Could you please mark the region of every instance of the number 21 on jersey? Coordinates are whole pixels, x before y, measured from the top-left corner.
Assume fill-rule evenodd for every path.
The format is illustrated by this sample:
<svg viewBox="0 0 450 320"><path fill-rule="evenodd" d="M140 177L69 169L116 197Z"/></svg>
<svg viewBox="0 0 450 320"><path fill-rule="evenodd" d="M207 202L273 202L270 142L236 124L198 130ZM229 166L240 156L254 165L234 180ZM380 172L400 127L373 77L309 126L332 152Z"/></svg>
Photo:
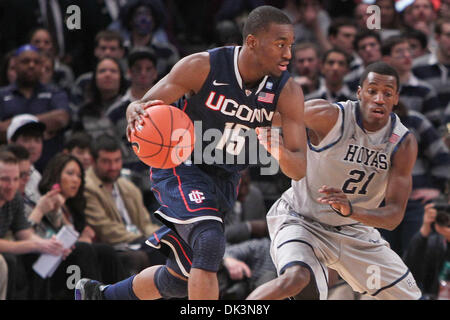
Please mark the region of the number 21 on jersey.
<svg viewBox="0 0 450 320"><path fill-rule="evenodd" d="M359 170L350 170L349 174L352 178L347 179L344 184L342 188L342 192L349 194L355 194L355 193L364 195L367 194L367 189L370 183L375 176L375 172L372 172L366 179L366 172Z"/></svg>

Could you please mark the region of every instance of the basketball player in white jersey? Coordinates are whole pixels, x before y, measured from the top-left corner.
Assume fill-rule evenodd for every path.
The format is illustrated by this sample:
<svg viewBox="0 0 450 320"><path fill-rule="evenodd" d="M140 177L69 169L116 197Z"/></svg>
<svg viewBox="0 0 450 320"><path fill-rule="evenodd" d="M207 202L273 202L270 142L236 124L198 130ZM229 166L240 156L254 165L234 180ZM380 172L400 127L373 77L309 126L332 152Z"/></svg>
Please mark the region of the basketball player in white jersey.
<svg viewBox="0 0 450 320"><path fill-rule="evenodd" d="M396 71L383 62L378 62L368 66L361 78L361 82L357 94L358 100L332 104L324 100L311 100L306 102L304 120L308 131L307 176L298 181L293 181L291 186L273 206L267 216L272 245L271 254L279 277L259 287L249 295L248 299L282 299L290 297L301 299L327 299L327 267L335 270L355 291L373 296L377 299L419 299L422 295L411 273L398 255L390 249L388 244L374 227L392 230L401 222L412 185L411 173L417 154L417 143L414 137L392 111L399 98L399 80ZM380 206L384 199L384 206Z"/></svg>

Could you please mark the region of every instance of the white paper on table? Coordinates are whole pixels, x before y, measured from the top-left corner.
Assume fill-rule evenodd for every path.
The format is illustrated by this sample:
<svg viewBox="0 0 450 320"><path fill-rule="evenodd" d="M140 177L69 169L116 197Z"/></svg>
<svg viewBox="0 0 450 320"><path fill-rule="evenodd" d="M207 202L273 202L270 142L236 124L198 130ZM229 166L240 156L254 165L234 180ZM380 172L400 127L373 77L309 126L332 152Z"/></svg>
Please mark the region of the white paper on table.
<svg viewBox="0 0 450 320"><path fill-rule="evenodd" d="M41 254L37 261L33 265L33 270L43 278L51 277L61 262L62 260L62 255L56 255L58 256L47 254ZM60 241L65 249L70 248L77 240L80 234L70 226L63 226L56 235L56 239Z"/></svg>

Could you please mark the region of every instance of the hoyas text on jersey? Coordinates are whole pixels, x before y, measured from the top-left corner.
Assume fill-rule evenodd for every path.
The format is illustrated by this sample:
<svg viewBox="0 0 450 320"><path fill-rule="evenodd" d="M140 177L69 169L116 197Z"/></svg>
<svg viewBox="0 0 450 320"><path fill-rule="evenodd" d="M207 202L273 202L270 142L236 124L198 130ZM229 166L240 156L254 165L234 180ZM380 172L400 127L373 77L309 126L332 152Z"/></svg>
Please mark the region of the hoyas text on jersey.
<svg viewBox="0 0 450 320"><path fill-rule="evenodd" d="M386 154L378 151L369 149L361 146L350 144L348 146L347 152L343 160L354 163L362 164L368 166L373 167L384 170L388 170L387 156Z"/></svg>

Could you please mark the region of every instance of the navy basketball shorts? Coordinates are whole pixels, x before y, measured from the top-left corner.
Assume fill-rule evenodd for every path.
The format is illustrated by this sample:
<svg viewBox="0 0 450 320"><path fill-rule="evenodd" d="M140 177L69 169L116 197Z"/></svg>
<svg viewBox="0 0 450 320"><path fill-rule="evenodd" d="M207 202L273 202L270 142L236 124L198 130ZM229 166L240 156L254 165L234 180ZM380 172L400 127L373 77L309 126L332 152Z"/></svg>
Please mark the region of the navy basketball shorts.
<svg viewBox="0 0 450 320"><path fill-rule="evenodd" d="M215 220L223 223L223 216L225 212L233 208L238 192L240 177L239 173L228 173L223 169L209 166L207 173L198 166L181 164L175 168L169 169L158 169L152 168L150 172L150 177L152 185L152 190L161 207L154 213L166 224L173 229L173 224L188 224L205 220Z"/></svg>

